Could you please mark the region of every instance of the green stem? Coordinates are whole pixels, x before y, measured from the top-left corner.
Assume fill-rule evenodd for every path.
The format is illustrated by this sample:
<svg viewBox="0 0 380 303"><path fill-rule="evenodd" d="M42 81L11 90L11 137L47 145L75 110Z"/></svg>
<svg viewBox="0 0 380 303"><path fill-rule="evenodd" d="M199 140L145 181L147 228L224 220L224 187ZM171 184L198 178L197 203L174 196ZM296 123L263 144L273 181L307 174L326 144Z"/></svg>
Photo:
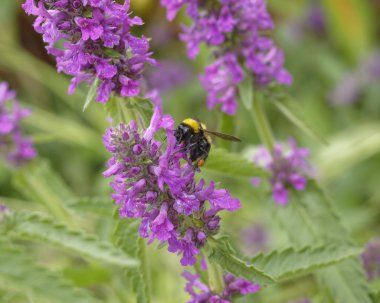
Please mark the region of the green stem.
<svg viewBox="0 0 380 303"><path fill-rule="evenodd" d="M218 131L222 133L229 134L233 135L235 131L234 121L234 117L227 114L223 112L220 113L220 114ZM223 140L218 140L218 145L222 148L229 150L231 149L232 143L231 141Z"/></svg>
<svg viewBox="0 0 380 303"><path fill-rule="evenodd" d="M254 95L253 100L253 104L251 113L257 130L260 138L262 142L270 152L273 152L274 146L274 140L271 128L262 105L262 96L261 94L256 92Z"/></svg>
<svg viewBox="0 0 380 303"><path fill-rule="evenodd" d="M147 263L147 259L146 254L147 256L146 249L146 245L145 241L141 238L139 238L139 245L141 253L141 267L145 282L145 288L146 286L145 293L147 297L147 302L151 302L151 295L150 278L150 274L149 267Z"/></svg>
<svg viewBox="0 0 380 303"><path fill-rule="evenodd" d="M218 264L210 262L206 257L207 262L207 266L208 280L209 287L213 293L218 294L222 293L225 287L223 272L221 268ZM207 245L205 248L205 254L208 255L207 249Z"/></svg>

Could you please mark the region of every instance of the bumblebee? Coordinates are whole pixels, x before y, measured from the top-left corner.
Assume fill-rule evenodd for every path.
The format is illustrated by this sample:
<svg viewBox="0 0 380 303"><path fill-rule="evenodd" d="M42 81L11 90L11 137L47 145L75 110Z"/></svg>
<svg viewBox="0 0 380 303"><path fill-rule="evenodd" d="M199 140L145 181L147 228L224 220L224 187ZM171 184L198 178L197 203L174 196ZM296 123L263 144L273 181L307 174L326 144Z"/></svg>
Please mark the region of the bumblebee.
<svg viewBox="0 0 380 303"><path fill-rule="evenodd" d="M192 162L195 163L195 167L202 167L206 160L210 151L211 147L212 140L210 135L226 140L237 142L241 142L241 140L233 136L213 131L207 130L206 125L198 120L197 118L187 118L180 123L176 130L174 134L178 144L183 144L185 149L189 153L189 157Z"/></svg>

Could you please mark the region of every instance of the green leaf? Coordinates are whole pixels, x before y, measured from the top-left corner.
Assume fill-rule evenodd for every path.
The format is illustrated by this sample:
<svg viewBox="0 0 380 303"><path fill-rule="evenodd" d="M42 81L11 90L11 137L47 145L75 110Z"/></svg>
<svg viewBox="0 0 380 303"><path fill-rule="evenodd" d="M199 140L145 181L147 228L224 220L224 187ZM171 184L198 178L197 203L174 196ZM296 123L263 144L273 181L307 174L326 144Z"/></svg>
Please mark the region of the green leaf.
<svg viewBox="0 0 380 303"><path fill-rule="evenodd" d="M317 275L317 277L321 284L328 288L335 302L356 303L373 303L369 296L368 285L365 274L358 258L350 258L335 266L321 270Z"/></svg>
<svg viewBox="0 0 380 303"><path fill-rule="evenodd" d="M319 170L322 174L324 180L343 174L346 170L371 157L380 152L380 123L372 122L368 122L356 125L342 132L338 135L331 139L331 144L320 152L317 159Z"/></svg>
<svg viewBox="0 0 380 303"><path fill-rule="evenodd" d="M203 170L232 177L244 178L261 177L268 176L267 172L261 168L257 166L251 161L245 159L239 154L226 151L225 149L213 148L208 157L205 166L201 169Z"/></svg>
<svg viewBox="0 0 380 303"><path fill-rule="evenodd" d="M27 107L32 108L33 114L23 121L26 126L36 130L42 134L53 136L54 138L72 146L78 146L87 150L89 150L94 154L103 156L106 152L98 148L101 141L99 134L92 129L86 126L82 123L73 119L49 112L39 108L31 106L28 103Z"/></svg>
<svg viewBox="0 0 380 303"><path fill-rule="evenodd" d="M110 58L120 58L122 55L123 54L119 52L114 49L110 48L103 48L103 51L106 56Z"/></svg>
<svg viewBox="0 0 380 303"><path fill-rule="evenodd" d="M247 110L252 110L253 92L253 81L251 73L246 72L244 80L238 85L240 99Z"/></svg>
<svg viewBox="0 0 380 303"><path fill-rule="evenodd" d="M132 98L123 98L115 96L112 96L109 101L105 104L105 108L107 113L113 120L114 124L123 123L128 123L133 120L137 122L143 121L144 127L148 127L151 117L153 113L153 104L149 100L141 98L136 97Z"/></svg>
<svg viewBox="0 0 380 303"><path fill-rule="evenodd" d="M268 275L259 269L249 264L241 259L235 255L235 253L226 239L221 239L217 240L213 239L208 239L208 252L209 250L208 258L210 261L218 264L226 271L231 273L236 276L241 277L259 284L263 287L270 284L275 281Z"/></svg>
<svg viewBox="0 0 380 303"><path fill-rule="evenodd" d="M82 231L70 229L64 225L55 223L53 219L36 212L22 211L14 213L10 220L7 229L11 237L40 242L53 245L72 253L90 257L100 261L120 266L136 266L140 263L126 254L121 250L113 246L109 243L101 241L94 235Z"/></svg>
<svg viewBox="0 0 380 303"><path fill-rule="evenodd" d="M136 97L132 98L129 98L125 103L126 108L127 108L134 111L139 114L139 118L141 118L144 124L144 127L148 127L150 123L150 120L153 114L153 105L151 101L147 99Z"/></svg>
<svg viewBox="0 0 380 303"><path fill-rule="evenodd" d="M324 145L328 145L327 140L313 127L309 123L306 118L300 111L298 105L294 102L292 97L288 94L284 92L281 88L273 87L268 90L266 97L273 102L273 103L282 114L292 123L306 134L317 141Z"/></svg>
<svg viewBox="0 0 380 303"><path fill-rule="evenodd" d="M324 246L314 247L306 247L302 249L289 248L282 251L274 251L268 255L262 254L255 256L251 261L253 265L268 274L276 280L281 280L291 278L295 276L306 274L317 269L320 269L332 265L359 254L360 250L357 248L349 246L325 245Z"/></svg>
<svg viewBox="0 0 380 303"><path fill-rule="evenodd" d="M115 244L122 249L126 253L140 260L140 266L136 268L131 268L127 269L127 276L131 282L133 291L137 294L137 303L147 303L151 302L147 264L145 257L145 245L144 241L139 234L139 221L131 218L122 220L118 219L113 236Z"/></svg>
<svg viewBox="0 0 380 303"><path fill-rule="evenodd" d="M110 197L104 197L100 196L98 197L79 197L73 198L67 201L69 207L76 211L84 213L90 213L103 216L108 218L112 217L114 210L114 203Z"/></svg>
<svg viewBox="0 0 380 303"><path fill-rule="evenodd" d="M371 293L375 294L380 295L380 279L376 279L370 283L370 289Z"/></svg>
<svg viewBox="0 0 380 303"><path fill-rule="evenodd" d="M28 254L25 254L15 249L10 247L4 243L0 243L0 288L7 289L31 296L36 302L53 303L65 303L69 302L84 303L93 303L100 302L87 292L82 289L77 288L68 281L59 275L41 266L37 265L35 260L31 259Z"/></svg>
<svg viewBox="0 0 380 303"><path fill-rule="evenodd" d="M83 107L83 112L85 111L92 101L93 102L95 100L95 96L97 91L97 89L99 82L99 78L96 77L95 81L92 84L90 88L86 97L86 99L85 103Z"/></svg>
<svg viewBox="0 0 380 303"><path fill-rule="evenodd" d="M315 182L309 181L307 189L302 192L295 192L292 196L292 198L288 205L281 207L276 207L277 220L287 232L292 243L298 247L302 247L306 245L321 245L325 244L342 245L350 246L354 245L352 240L343 226L331 205L331 202ZM351 257L351 258L316 273L318 279L329 291L334 298L334 302L350 302L371 303L368 286L364 272L358 258Z"/></svg>
<svg viewBox="0 0 380 303"><path fill-rule="evenodd" d="M21 170L19 170L15 176L14 181L15 187L23 194L26 199L39 203L58 218L63 221L71 225L75 225L72 215L67 207L67 201L73 198L73 196L69 189L63 181L51 168L47 161L35 161L28 166Z"/></svg>
<svg viewBox="0 0 380 303"><path fill-rule="evenodd" d="M373 289L372 287L371 291L372 289L372 293L373 303L380 303L380 288ZM380 284L379 282L378 284Z"/></svg>

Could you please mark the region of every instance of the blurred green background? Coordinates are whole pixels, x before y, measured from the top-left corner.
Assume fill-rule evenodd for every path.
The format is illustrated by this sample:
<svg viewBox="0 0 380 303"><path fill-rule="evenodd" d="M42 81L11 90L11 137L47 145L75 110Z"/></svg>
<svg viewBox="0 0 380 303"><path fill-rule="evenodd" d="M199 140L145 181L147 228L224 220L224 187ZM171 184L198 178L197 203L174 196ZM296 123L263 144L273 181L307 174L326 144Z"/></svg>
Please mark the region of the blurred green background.
<svg viewBox="0 0 380 303"><path fill-rule="evenodd" d="M329 142L325 145L308 136L294 126L269 102L266 107L276 138L282 142L290 136L296 138L300 145L309 147L312 152L311 160L318 178L336 202L336 208L346 226L361 245L375 235L380 235L380 63L380 0L347 0L295 1L269 0L268 4L276 25L273 34L278 45L284 49L287 68L294 77L294 84L289 90L295 107L300 116ZM102 145L101 137L108 125L103 105L93 103L84 113L82 109L88 88L82 85L73 96L67 96L69 78L56 72L54 59L46 54L41 37L32 28L33 20L20 9L22 1L0 0L0 80L8 81L24 105L33 109L33 114L25 122L27 132L33 137L40 156L47 160L76 196L107 196L110 192L107 181L100 175L109 156ZM172 23L168 23L158 0L132 0L132 8L146 23L135 32L152 38L152 46L155 56L162 64L158 71L151 68L146 71L147 80L161 88L166 112L172 114L178 123L186 117L195 116L206 122L210 129L218 129L223 118L218 110L208 111L205 105L205 95L197 76L211 59L207 49L203 48L200 56L194 61L187 60L185 46L178 39L179 23L187 21L183 13ZM106 302L134 302L128 291L128 282L120 279L120 270L100 264L88 264L78 257L74 258L49 250L33 247L32 252L44 263L48 264L79 285L91 288ZM287 240L275 223L269 209L274 202L267 195L264 187L252 188L247 180L218 178L221 185L228 188L242 200L244 210L225 215L222 226L238 240L242 231L258 224L264 226L269 235L269 247L285 246ZM152 244L148 249L148 263L151 269L153 302L185 302L187 295L182 291L185 282L179 278L181 270L177 257ZM244 142L231 148L251 158L259 140L249 114L241 107L233 122L236 134ZM13 209L37 207L33 204L26 205L11 181L11 171L0 161L0 197L11 197ZM107 239L112 227L112 202L109 198L111 217L100 219L83 217L81 224ZM294 298L294 292L289 291L279 298L276 292L284 286L254 296L258 302L285 302ZM29 302L22 296L0 291L1 302ZM317 296L315 289L306 288L298 295ZM208 179L216 177L205 169L203 177ZM245 249L247 245L235 243ZM125 287L125 294L119 291Z"/></svg>

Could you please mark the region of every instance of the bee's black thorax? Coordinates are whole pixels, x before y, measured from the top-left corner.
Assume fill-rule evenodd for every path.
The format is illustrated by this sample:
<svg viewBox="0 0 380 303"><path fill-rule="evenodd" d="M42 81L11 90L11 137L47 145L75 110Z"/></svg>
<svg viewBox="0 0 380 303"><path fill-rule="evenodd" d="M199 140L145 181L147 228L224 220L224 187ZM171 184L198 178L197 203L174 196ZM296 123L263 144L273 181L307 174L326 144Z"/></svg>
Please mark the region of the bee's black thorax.
<svg viewBox="0 0 380 303"><path fill-rule="evenodd" d="M197 163L201 160L205 160L208 156L208 154L211 148L211 144L207 139L201 127L196 130L189 125L185 123L181 123L177 128L174 133L178 144L183 144L189 153L189 157L192 162L197 161Z"/></svg>

